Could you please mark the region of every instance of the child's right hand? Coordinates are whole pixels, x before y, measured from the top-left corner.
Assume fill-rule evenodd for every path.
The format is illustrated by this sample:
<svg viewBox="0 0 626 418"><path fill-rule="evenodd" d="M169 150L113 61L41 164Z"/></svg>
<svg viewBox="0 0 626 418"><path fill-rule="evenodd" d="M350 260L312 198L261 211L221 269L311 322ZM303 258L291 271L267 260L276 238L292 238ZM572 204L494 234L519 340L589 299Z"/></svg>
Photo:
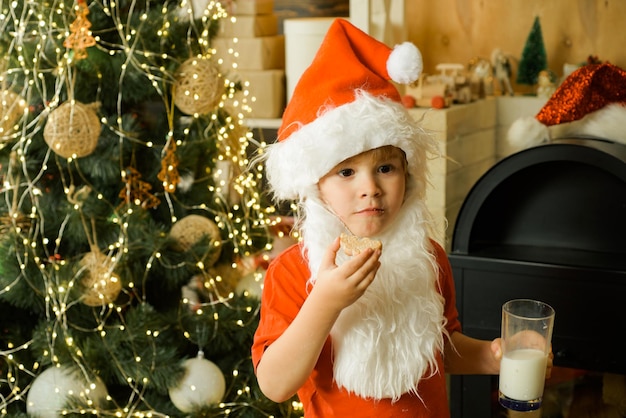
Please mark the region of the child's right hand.
<svg viewBox="0 0 626 418"><path fill-rule="evenodd" d="M312 293L318 294L330 308L336 309L338 312L355 302L358 298L362 296L374 279L380 265L381 250L373 250L369 247L340 266L335 263L337 253L340 248L340 241L338 237L328 248L323 258Z"/></svg>

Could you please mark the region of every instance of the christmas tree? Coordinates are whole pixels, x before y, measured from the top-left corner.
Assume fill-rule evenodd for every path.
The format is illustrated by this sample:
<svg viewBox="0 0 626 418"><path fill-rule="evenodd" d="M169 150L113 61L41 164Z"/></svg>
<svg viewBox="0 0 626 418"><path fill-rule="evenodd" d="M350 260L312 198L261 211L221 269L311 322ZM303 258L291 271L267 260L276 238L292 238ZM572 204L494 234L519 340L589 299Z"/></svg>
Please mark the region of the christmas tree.
<svg viewBox="0 0 626 418"><path fill-rule="evenodd" d="M517 79L516 80L518 84L533 85L537 84L539 73L543 70L547 70L547 57L542 34L539 18L535 17L532 27L525 44L523 50L518 69Z"/></svg>
<svg viewBox="0 0 626 418"><path fill-rule="evenodd" d="M299 416L296 402L273 404L259 392L252 369L250 348L259 313L258 291L263 272L256 261L271 248L270 228L275 220L272 207L263 203L261 191L262 167L247 170L253 137L244 122L247 107L245 83L235 79L218 63L210 42L229 14L219 2L178 0L21 0L0 2L0 228L0 414L9 416L212 417Z"/></svg>

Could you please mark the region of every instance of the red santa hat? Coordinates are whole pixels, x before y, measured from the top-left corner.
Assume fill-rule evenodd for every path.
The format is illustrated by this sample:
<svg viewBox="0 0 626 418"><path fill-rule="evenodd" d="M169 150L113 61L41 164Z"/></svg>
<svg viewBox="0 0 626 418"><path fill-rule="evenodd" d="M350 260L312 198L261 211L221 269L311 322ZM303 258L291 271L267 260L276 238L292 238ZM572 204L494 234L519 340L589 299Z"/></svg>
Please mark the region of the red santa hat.
<svg viewBox="0 0 626 418"><path fill-rule="evenodd" d="M513 123L508 132L508 141L517 148L524 148L557 138L578 137L593 137L626 143L626 131L624 127L626 120L626 71L609 63L585 65L573 72L559 87L540 111L534 118L520 118Z"/></svg>
<svg viewBox="0 0 626 418"><path fill-rule="evenodd" d="M413 44L406 42L391 48L371 37L344 19L337 19L331 25L312 63L303 73L284 112L277 142L269 146L266 152L266 175L277 199L295 199L307 196L320 178L339 162L365 151L387 145L394 145L404 150L408 159L414 152L410 139L415 133L406 127L414 123L402 105L400 94L392 82L407 84L417 80L422 70L422 60L420 52Z"/></svg>

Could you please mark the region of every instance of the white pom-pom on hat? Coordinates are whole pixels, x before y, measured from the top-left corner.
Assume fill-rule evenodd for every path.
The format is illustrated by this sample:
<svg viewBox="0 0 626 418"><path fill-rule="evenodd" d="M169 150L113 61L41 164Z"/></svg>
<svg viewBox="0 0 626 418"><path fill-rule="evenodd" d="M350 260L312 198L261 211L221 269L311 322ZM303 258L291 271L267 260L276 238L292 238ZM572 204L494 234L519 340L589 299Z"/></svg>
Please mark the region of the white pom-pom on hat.
<svg viewBox="0 0 626 418"><path fill-rule="evenodd" d="M398 83L405 84L410 84L418 79L423 70L423 62L421 54L418 48L413 44L409 42L405 42L395 46L387 60L387 71L391 79L392 80Z"/></svg>

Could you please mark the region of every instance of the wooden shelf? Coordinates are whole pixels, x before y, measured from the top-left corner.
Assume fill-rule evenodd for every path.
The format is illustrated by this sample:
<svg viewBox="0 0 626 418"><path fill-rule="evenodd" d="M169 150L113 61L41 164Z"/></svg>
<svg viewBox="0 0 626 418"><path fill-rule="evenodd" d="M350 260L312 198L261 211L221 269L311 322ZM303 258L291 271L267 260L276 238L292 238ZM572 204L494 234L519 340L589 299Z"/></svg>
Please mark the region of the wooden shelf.
<svg viewBox="0 0 626 418"><path fill-rule="evenodd" d="M268 129L278 129L282 123L282 119L278 118L274 119L254 118L246 119L245 120L246 125L251 128Z"/></svg>

